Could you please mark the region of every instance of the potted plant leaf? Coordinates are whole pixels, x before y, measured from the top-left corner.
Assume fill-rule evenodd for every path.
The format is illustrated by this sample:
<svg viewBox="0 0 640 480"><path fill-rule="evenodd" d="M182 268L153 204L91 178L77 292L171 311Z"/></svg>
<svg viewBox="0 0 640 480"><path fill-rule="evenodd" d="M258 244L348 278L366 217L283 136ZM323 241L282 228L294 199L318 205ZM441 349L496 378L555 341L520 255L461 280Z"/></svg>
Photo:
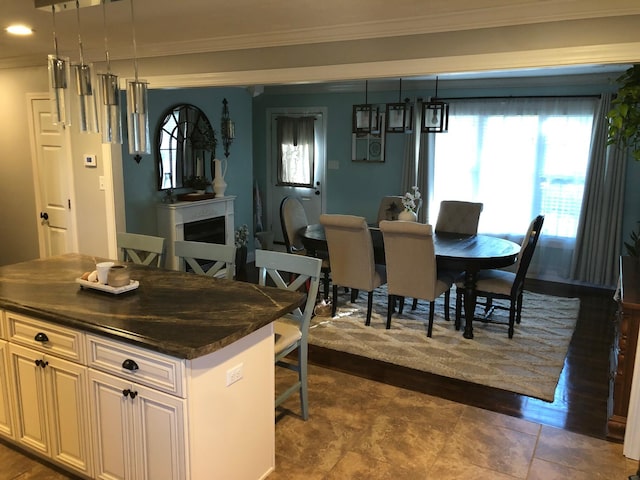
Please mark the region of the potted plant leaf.
<svg viewBox="0 0 640 480"><path fill-rule="evenodd" d="M196 190L197 193L204 193L206 189L210 184L210 181L206 177L196 176L192 176L187 180L186 185Z"/></svg>
<svg viewBox="0 0 640 480"><path fill-rule="evenodd" d="M612 102L612 109L607 113L608 127L608 145L616 144L623 148L628 148L631 154L636 161L640 161L640 64L637 64L626 70L624 74L617 78L616 82L620 85L616 97Z"/></svg>

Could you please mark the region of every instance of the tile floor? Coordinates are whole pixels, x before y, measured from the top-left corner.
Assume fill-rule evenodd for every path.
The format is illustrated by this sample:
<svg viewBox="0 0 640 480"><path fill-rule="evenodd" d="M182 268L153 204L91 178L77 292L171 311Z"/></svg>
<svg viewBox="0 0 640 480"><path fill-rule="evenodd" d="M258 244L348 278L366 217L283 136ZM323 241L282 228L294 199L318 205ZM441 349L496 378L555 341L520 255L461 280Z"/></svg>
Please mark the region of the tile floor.
<svg viewBox="0 0 640 480"><path fill-rule="evenodd" d="M580 435L372 381L312 365L309 370L310 416L308 422L301 421L298 397L293 395L276 414L276 471L269 476L269 480L299 479L310 480L446 479L504 480L508 479L555 480L572 478L609 480L614 479L626 480L637 469L637 462L624 458L621 445ZM0 480L59 480L74 478L58 472L0 443ZM288 371L278 375L278 385L287 380Z"/></svg>

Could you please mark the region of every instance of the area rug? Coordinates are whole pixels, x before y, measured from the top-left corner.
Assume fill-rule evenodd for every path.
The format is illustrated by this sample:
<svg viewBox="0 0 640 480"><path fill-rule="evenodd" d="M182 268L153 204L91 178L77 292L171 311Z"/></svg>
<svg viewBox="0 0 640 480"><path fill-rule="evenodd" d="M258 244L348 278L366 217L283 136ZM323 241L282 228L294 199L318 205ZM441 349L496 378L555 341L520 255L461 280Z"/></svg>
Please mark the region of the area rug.
<svg viewBox="0 0 640 480"><path fill-rule="evenodd" d="M390 330L385 330L387 290L383 287L375 292L371 326L364 326L366 311L366 294L362 293L356 303L349 302L349 294L340 294L338 301L338 310L335 318L316 316L312 319L309 337L310 344L395 364L426 372L510 391L552 402L579 312L580 300L525 292L521 324L516 326L513 338L508 338L506 324L474 322L474 340L463 339L462 331L456 331L454 325L455 288L451 296L451 322L444 319L444 298L437 299L432 338L427 337L428 312L429 302L420 301L416 310L412 311L410 303L405 306L403 314L394 313ZM498 322L508 322L508 312L496 309L491 319Z"/></svg>

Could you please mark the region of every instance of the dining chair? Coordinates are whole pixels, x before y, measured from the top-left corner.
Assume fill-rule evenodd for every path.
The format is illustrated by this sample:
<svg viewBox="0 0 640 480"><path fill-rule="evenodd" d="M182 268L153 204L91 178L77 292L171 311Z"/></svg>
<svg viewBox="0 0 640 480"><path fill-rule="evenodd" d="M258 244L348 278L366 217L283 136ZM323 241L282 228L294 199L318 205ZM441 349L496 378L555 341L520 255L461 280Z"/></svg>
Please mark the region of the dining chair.
<svg viewBox="0 0 640 480"><path fill-rule="evenodd" d="M393 310L397 300L401 301L405 297L413 297L430 301L427 336L432 337L435 300L441 295L449 290L456 277L457 272L439 269L437 266L431 225L413 222L393 221L382 221L379 226L383 235L386 261L388 297L387 320L386 328L390 329ZM445 316L449 310L449 306L445 303Z"/></svg>
<svg viewBox="0 0 640 480"><path fill-rule="evenodd" d="M307 373L308 351L308 331L318 292L322 263L321 259L281 252L262 250L258 249L255 253L255 264L259 271L258 275L259 285L264 286L273 283L278 288L294 291L298 291L306 286L307 297L303 309L298 308L291 313L274 321L275 366L289 369L298 373L297 381L289 387L276 398L275 405L277 407L293 394L299 391L302 417L304 421L308 419L308 396ZM297 350L297 355L293 356L288 355ZM293 280L287 282L285 278Z"/></svg>
<svg viewBox="0 0 640 480"><path fill-rule="evenodd" d="M509 338L513 337L515 323L520 323L522 307L524 284L527 272L540 235L544 220L544 215L538 215L530 224L522 243L515 265L515 272L501 269L485 270L479 272L476 284L477 297L486 298L485 302L477 303L485 306L484 321L488 321L495 308L509 310L508 333ZM459 325L461 316L464 287L464 282L456 282L456 324ZM509 307L493 302L497 300L509 300Z"/></svg>
<svg viewBox="0 0 640 480"><path fill-rule="evenodd" d="M325 231L332 271L333 291L332 316L336 315L338 286L349 287L351 291L351 300L356 301L359 290L367 292L368 296L367 312L365 325L370 325L373 299L373 291L378 287L386 283L386 270L384 266L375 264L373 244L370 231L364 217L350 215L322 214L319 219Z"/></svg>
<svg viewBox="0 0 640 480"><path fill-rule="evenodd" d="M463 201L445 200L440 202L440 208L435 227L435 233L445 232L452 233L458 233L470 235L477 234L479 219L483 208L483 204Z"/></svg>
<svg viewBox="0 0 640 480"><path fill-rule="evenodd" d="M147 235L122 232L117 232L117 245L122 254L123 261L132 262L138 264L161 267L164 254L165 242L165 238Z"/></svg>
<svg viewBox="0 0 640 480"><path fill-rule="evenodd" d="M235 267L236 249L235 245L220 244L203 242L189 241L174 241L174 247L175 255L183 260L196 274L232 280L235 274Z"/></svg>
<svg viewBox="0 0 640 480"><path fill-rule="evenodd" d="M303 244L299 233L300 229L308 226L308 221L304 207L300 199L294 196L287 196L282 201L280 205L280 215L281 223L286 250L289 253L307 255L307 252ZM316 256L322 260L323 286L323 296L326 301L329 297L330 277L331 268L327 252L316 252Z"/></svg>

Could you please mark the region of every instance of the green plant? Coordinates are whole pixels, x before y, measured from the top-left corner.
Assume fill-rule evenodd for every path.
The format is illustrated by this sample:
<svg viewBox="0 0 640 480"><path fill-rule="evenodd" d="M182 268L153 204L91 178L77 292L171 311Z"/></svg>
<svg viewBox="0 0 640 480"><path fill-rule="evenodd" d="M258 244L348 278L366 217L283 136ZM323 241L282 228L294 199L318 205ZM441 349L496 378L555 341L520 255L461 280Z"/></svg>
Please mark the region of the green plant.
<svg viewBox="0 0 640 480"><path fill-rule="evenodd" d="M612 101L612 109L607 113L608 127L608 144L617 144L624 148L629 148L635 160L640 162L640 64L635 64L615 80L620 86L618 90L616 98Z"/></svg>
<svg viewBox="0 0 640 480"><path fill-rule="evenodd" d="M624 242L624 245L628 254L629 255L635 257L640 257L640 232L636 231L632 231L629 237L631 242Z"/></svg>
<svg viewBox="0 0 640 480"><path fill-rule="evenodd" d="M205 177L196 176L192 176L186 181L186 186L193 188L197 190L204 190L210 185L210 181Z"/></svg>

